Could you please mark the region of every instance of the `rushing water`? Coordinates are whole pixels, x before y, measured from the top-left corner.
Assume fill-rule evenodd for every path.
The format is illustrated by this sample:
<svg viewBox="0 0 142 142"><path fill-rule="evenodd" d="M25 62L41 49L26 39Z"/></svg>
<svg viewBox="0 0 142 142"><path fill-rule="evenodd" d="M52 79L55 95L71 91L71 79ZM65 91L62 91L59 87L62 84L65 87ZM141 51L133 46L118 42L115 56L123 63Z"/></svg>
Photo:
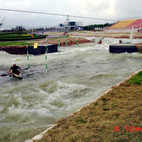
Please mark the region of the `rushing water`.
<svg viewBox="0 0 142 142"><path fill-rule="evenodd" d="M120 54L109 54L109 44L113 44L114 42L118 42L118 39L109 39L105 38L107 39L103 39L103 44L99 45L98 46L97 42L71 46L65 47L60 47L60 54L58 53L48 54L48 73L45 73L45 66L46 62L45 59L45 55L36 56L30 55L30 59L31 60L27 61L26 55L11 55L5 52L0 52L0 74L7 73L9 69L13 62L15 62L22 68L26 68L29 62L31 67L29 71L24 69L22 72L24 77L22 81L18 80L12 79L8 76L4 77L0 77L0 142L21 142L30 139L34 136L38 134L54 123L59 119L67 116L82 106L87 104L101 95L105 90L114 85L122 81L127 77L134 72L138 70L142 67L142 55L138 53L134 53L130 54L126 53ZM132 40L135 42L142 42L139 40Z"/></svg>

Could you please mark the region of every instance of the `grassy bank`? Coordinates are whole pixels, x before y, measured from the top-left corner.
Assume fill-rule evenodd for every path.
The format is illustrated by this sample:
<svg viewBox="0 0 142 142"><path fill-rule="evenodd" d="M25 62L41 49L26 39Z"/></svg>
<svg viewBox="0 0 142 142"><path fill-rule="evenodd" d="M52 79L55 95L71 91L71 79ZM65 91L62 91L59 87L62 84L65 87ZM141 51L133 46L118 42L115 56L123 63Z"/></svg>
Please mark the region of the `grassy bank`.
<svg viewBox="0 0 142 142"><path fill-rule="evenodd" d="M96 101L87 106L82 108L80 111L76 112L72 116L65 118L60 119L56 124L57 124L55 128L48 131L41 140L33 142L115 142L119 142L123 141L127 142L138 141L142 141L142 85L142 72L139 72L137 75L126 81L122 83L118 86L114 86L111 91L101 97Z"/></svg>
<svg viewBox="0 0 142 142"><path fill-rule="evenodd" d="M17 41L13 42L0 42L0 46L17 46L21 45L25 46L28 45L29 46L34 44L32 43L28 43L25 41Z"/></svg>
<svg viewBox="0 0 142 142"><path fill-rule="evenodd" d="M26 40L37 39L44 38L47 36L43 35L37 35L32 37L32 35L30 34L20 34L22 35L16 34L1 34L0 37L0 41L13 41L22 40Z"/></svg>
<svg viewBox="0 0 142 142"><path fill-rule="evenodd" d="M29 45L27 46L33 45L36 40L38 42L44 40L42 39L34 39L32 40L28 41L30 40L16 41L8 41L0 42L0 46L15 46L22 45L24 46ZM65 39L65 37L60 37L58 38L50 38L47 40L57 40L57 44L58 43L58 39ZM23 35L23 37L25 36L27 35ZM67 38L70 39L70 37ZM12 35L12 34L11 33L11 35ZM30 35L30 37L31 37L31 36Z"/></svg>

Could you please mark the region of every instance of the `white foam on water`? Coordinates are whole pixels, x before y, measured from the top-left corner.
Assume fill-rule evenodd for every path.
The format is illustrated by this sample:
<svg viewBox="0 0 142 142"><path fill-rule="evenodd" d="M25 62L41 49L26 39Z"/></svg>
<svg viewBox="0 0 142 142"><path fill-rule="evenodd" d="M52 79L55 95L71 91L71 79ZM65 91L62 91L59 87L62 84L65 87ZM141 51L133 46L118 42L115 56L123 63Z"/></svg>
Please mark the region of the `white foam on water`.
<svg viewBox="0 0 142 142"><path fill-rule="evenodd" d="M24 77L22 81L12 79L8 76L0 78L0 123L0 135L2 136L1 141L6 137L8 142L11 141L18 142L23 140L32 138L37 134L44 130L46 126L50 126L62 117L66 117L74 111L98 97L106 90L111 86L114 85L123 80L128 76L137 70L141 68L142 64L141 59L142 59L142 55L138 53L134 53L130 54L126 53L118 54L110 54L108 50L109 50L109 45L119 41L118 39L114 39L104 38L102 44L97 44L97 40L100 38L96 38L94 43L80 44L78 47L77 45L65 47L60 47L62 52L47 55L47 62L45 59L45 55L41 55L37 56L30 55L30 60L28 61L26 55L12 55L5 52L0 52L0 74L7 73L13 62L16 61L17 65L23 68L27 67L28 63L29 63L31 67L29 72L28 70L23 71ZM48 74L45 73L45 64L48 63ZM135 40L134 38L133 42L140 42L140 40ZM27 132L31 136L27 138Z"/></svg>
<svg viewBox="0 0 142 142"><path fill-rule="evenodd" d="M62 81L56 81L46 86L48 91L44 91L44 89L43 88L33 89L34 92L32 92L32 88L30 93L29 91L29 96L27 96L22 92L15 94L12 93L11 96L8 101L8 108L7 108L9 112L8 116L11 117L14 115L22 115L22 117L28 117L30 113L31 114L38 116L39 118L41 117L43 118L48 117L46 118L52 117L56 117L54 116L53 116L52 112L54 109L54 113L65 110L68 111L67 105L68 107L69 103L73 102L73 106L75 102L74 101L75 97L77 99L83 96L80 95L80 91L86 89L86 87L85 86L71 83L71 84L60 82ZM15 88L11 88L11 92L13 89ZM33 98L33 101L31 101L31 98Z"/></svg>

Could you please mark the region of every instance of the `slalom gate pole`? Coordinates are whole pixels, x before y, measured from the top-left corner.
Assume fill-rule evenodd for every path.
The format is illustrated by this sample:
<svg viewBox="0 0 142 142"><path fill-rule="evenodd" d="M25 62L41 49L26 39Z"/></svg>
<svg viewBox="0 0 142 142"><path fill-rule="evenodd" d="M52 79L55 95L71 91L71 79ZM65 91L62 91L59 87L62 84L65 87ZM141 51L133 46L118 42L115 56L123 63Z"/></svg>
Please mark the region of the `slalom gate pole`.
<svg viewBox="0 0 142 142"><path fill-rule="evenodd" d="M48 46L49 45L45 46L45 54L46 66L46 72L47 70L47 55L48 51L47 50Z"/></svg>
<svg viewBox="0 0 142 142"><path fill-rule="evenodd" d="M26 46L27 50L27 60L29 61L29 57L28 50L28 46ZM30 66L28 62L28 68L29 70Z"/></svg>
<svg viewBox="0 0 142 142"><path fill-rule="evenodd" d="M74 44L76 44L76 40L74 36Z"/></svg>
<svg viewBox="0 0 142 142"><path fill-rule="evenodd" d="M47 52L48 46L48 39L46 39L47 41L47 46L45 46L45 54L46 66L46 73L47 71L47 56L48 50Z"/></svg>
<svg viewBox="0 0 142 142"><path fill-rule="evenodd" d="M79 39L77 35L77 44L79 47Z"/></svg>
<svg viewBox="0 0 142 142"><path fill-rule="evenodd" d="M60 39L58 39L58 45L59 55L60 53Z"/></svg>
<svg viewBox="0 0 142 142"><path fill-rule="evenodd" d="M67 35L66 37L66 47L67 45Z"/></svg>

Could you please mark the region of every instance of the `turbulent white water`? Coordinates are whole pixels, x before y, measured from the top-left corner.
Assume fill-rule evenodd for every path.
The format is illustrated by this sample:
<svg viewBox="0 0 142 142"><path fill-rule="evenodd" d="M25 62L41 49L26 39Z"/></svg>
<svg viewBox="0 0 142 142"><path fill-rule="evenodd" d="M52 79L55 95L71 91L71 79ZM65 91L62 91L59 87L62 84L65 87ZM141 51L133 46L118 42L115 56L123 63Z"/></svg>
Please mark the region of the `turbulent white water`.
<svg viewBox="0 0 142 142"><path fill-rule="evenodd" d="M134 72L138 70L142 67L142 55L138 53L134 53L130 54L126 53L120 54L109 54L109 44L113 44L114 42L118 42L118 39L108 39L103 39L103 44L99 45L97 44L98 38L95 43L82 44L78 46L77 45L65 47L60 48L61 53L48 54L48 74L45 73L45 55L36 56L30 55L30 59L31 60L27 61L26 55L11 55L5 52L0 52L0 74L7 73L9 69L13 62L15 62L22 68L26 68L29 62L31 67L30 71L23 71L23 81L11 79L9 76L4 77L0 77L0 141L5 142L21 142L30 139L34 136L38 134L54 123L59 119L67 116L82 106L90 102L95 99L102 94L105 90L114 85L122 81L127 77ZM133 42L141 42L141 40L133 40ZM123 41L127 41L125 38Z"/></svg>

